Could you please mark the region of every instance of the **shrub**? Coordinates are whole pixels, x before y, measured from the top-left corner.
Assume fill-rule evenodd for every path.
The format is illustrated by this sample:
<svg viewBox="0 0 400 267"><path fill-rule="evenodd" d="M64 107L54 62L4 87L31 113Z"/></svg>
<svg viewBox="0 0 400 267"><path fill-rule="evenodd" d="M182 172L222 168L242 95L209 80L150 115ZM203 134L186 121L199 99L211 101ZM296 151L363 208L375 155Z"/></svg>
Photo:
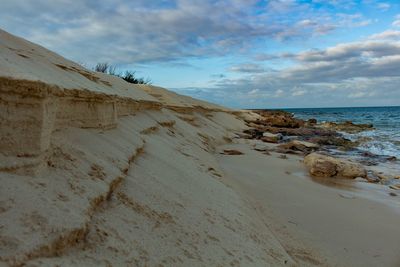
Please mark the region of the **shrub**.
<svg viewBox="0 0 400 267"><path fill-rule="evenodd" d="M103 73L107 73L108 70L110 66L108 63L97 63L95 67L94 66L94 71Z"/></svg>
<svg viewBox="0 0 400 267"><path fill-rule="evenodd" d="M130 83L135 84L151 84L151 81L148 77L147 79L141 78L136 78L135 73L137 72L133 71L125 71L125 73L121 74L122 73L117 73L117 67L106 62L104 63L97 63L93 70L97 72L105 73L111 75L119 77Z"/></svg>
<svg viewBox="0 0 400 267"><path fill-rule="evenodd" d="M136 78L135 75L136 72L134 71L127 71L121 76L120 76L121 78L130 83L137 84L150 84L151 82L151 80L149 79L144 80L144 78Z"/></svg>

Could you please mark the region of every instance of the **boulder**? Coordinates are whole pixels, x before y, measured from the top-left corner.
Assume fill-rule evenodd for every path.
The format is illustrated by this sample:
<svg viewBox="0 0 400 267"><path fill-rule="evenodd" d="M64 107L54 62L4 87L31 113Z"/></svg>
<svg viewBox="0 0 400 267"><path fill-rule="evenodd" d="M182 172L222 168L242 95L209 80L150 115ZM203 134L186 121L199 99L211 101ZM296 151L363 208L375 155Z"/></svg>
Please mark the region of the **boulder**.
<svg viewBox="0 0 400 267"><path fill-rule="evenodd" d="M301 152L305 153L309 153L315 151L319 148L319 145L317 144L312 143L304 141L294 140L287 143L282 144L278 146L278 152L298 151Z"/></svg>
<svg viewBox="0 0 400 267"><path fill-rule="evenodd" d="M270 150L270 147L269 149L268 145L261 143L257 143L253 145L253 148L254 150L262 152Z"/></svg>
<svg viewBox="0 0 400 267"><path fill-rule="evenodd" d="M367 177L367 173L363 166L357 163L352 162L348 160L336 158L329 156L323 155L316 153L312 153L305 157L304 162L308 169L311 175L318 177L336 177L354 179L358 177L365 178Z"/></svg>
<svg viewBox="0 0 400 267"><path fill-rule="evenodd" d="M244 134L247 134L250 139L260 139L263 135L263 131L256 129L248 129L243 131Z"/></svg>

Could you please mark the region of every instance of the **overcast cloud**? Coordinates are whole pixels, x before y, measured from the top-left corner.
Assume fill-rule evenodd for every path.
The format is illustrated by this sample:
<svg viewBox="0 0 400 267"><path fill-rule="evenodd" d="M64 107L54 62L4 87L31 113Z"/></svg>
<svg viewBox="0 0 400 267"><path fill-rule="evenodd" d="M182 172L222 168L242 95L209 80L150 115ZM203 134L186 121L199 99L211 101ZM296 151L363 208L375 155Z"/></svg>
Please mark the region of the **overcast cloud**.
<svg viewBox="0 0 400 267"><path fill-rule="evenodd" d="M268 1L248 0L157 0L153 1L137 0L107 0L103 1L85 0L80 1L70 0L1 0L0 27L10 32L40 44L71 59L92 67L97 62L109 62L124 68L136 67L158 84L186 94L234 107L303 106L355 105L385 105L400 104L400 11L397 1L365 0L361 1L323 0L298 1L292 0L272 0Z"/></svg>

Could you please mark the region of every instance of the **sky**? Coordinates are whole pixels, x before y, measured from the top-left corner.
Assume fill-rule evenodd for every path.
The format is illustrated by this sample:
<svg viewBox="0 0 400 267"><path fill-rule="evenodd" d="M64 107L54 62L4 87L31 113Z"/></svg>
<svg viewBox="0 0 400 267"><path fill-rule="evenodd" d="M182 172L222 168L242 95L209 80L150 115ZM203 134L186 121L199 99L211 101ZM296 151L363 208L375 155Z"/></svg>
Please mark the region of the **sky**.
<svg viewBox="0 0 400 267"><path fill-rule="evenodd" d="M89 68L100 62L109 62L121 70L135 70L139 76L151 79L153 84L187 95L234 108L342 107L347 106L377 106L400 105L400 0L378 1L374 0L219 0L1 0L0 7L0 28L39 44Z"/></svg>

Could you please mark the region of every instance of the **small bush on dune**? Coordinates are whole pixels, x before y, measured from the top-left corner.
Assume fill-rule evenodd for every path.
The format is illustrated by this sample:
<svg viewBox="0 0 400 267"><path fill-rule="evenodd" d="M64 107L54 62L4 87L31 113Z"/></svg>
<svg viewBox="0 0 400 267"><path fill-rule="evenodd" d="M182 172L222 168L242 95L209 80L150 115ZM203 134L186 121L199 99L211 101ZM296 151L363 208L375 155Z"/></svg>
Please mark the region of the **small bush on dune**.
<svg viewBox="0 0 400 267"><path fill-rule="evenodd" d="M135 71L126 71L123 75L119 76L122 78L126 81L130 83L137 84L150 84L151 82L151 80L149 79L144 80L144 78L136 78L135 75Z"/></svg>
<svg viewBox="0 0 400 267"><path fill-rule="evenodd" d="M95 67L93 69L94 71L104 73L122 78L123 79L127 82L134 84L151 84L151 80L148 78L146 79L142 78L138 78L135 76L136 72L134 71L125 71L125 73L121 74L122 73L117 73L117 67L106 62L104 63L97 63Z"/></svg>
<svg viewBox="0 0 400 267"><path fill-rule="evenodd" d="M107 73L108 70L110 66L108 63L97 63L95 67L94 66L94 71L103 73Z"/></svg>

